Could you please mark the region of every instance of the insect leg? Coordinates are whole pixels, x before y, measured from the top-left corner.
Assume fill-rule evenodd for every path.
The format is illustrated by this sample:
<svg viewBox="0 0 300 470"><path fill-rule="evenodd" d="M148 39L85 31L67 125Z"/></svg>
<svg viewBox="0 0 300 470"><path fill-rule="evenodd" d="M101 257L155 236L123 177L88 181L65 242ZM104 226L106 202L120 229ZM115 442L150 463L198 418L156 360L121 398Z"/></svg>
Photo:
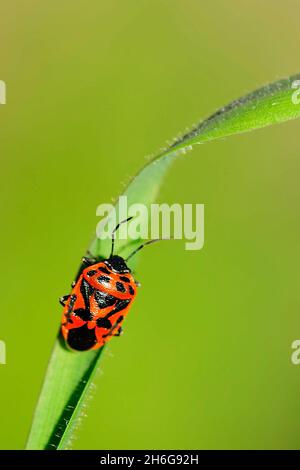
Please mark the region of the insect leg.
<svg viewBox="0 0 300 470"><path fill-rule="evenodd" d="M72 284L72 288L74 287L80 276L82 272L85 268L97 263L100 262L101 258L100 257L98 258L94 257L88 250L87 252L87 256L84 256L81 261L81 265L75 278L75 280Z"/></svg>
<svg viewBox="0 0 300 470"><path fill-rule="evenodd" d="M64 299L64 297L68 297L69 299L68 310L65 314L65 316L66 322L62 324L64 326L69 323L73 323L71 316L72 315L74 306L77 299L76 293L71 295L62 297L61 299ZM63 305L65 305L64 303Z"/></svg>
<svg viewBox="0 0 300 470"><path fill-rule="evenodd" d="M122 327L119 327L119 328L115 334L112 336L117 337L118 337L122 335L123 331Z"/></svg>
<svg viewBox="0 0 300 470"><path fill-rule="evenodd" d="M82 258L82 262L86 267L89 266L90 266L96 263L97 262L96 258L92 258L84 257Z"/></svg>
<svg viewBox="0 0 300 470"><path fill-rule="evenodd" d="M66 301L70 298L70 295L65 295L59 298L60 305L61 304L63 306L65 306Z"/></svg>

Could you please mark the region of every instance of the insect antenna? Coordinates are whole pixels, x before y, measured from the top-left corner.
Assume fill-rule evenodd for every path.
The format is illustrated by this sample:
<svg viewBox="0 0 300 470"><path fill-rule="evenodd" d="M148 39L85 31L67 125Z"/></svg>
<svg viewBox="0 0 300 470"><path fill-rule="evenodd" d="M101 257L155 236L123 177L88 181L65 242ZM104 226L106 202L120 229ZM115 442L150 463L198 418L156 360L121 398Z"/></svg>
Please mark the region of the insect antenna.
<svg viewBox="0 0 300 470"><path fill-rule="evenodd" d="M134 217L132 216L118 223L112 232L111 237L112 238L112 242L110 258L112 257L114 252L115 238L115 233L123 223L125 223L129 221Z"/></svg>
<svg viewBox="0 0 300 470"><path fill-rule="evenodd" d="M151 244L154 243L159 242L157 241L168 240L172 238L159 238L157 239L153 239L146 242L141 245L136 249L126 258L126 262L131 258L139 251L146 246Z"/></svg>

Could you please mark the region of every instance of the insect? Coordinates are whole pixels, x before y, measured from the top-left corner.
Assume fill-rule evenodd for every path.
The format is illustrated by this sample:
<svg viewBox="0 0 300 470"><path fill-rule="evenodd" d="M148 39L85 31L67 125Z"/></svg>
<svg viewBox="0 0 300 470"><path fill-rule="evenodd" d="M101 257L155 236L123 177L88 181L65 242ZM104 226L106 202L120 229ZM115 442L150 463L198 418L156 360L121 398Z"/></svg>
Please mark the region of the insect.
<svg viewBox="0 0 300 470"><path fill-rule="evenodd" d="M76 280L72 285L71 294L60 298L60 303L64 306L61 331L68 347L74 350L83 351L100 348L114 336L120 336L122 332L122 324L136 296L139 283L135 281L127 264L128 260L146 245L158 241L158 239L150 240L141 245L128 256L126 260L114 254L115 233L121 224L130 221L131 217L117 224L112 233L112 245L110 257L106 259L83 257L82 266Z"/></svg>

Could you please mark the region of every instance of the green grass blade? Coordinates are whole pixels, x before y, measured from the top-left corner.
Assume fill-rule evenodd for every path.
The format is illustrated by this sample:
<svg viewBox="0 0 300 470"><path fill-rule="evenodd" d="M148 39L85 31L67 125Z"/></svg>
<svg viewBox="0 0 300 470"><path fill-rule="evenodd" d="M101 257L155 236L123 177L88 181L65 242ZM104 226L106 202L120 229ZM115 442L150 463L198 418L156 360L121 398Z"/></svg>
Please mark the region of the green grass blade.
<svg viewBox="0 0 300 470"><path fill-rule="evenodd" d="M49 363L40 397L35 411L33 423L27 444L27 449L55 449L63 446L67 447L70 436L70 432L80 414L80 404L89 383L96 369L95 366L103 350L87 352L86 354L74 353L66 349L60 339L56 340Z"/></svg>
<svg viewBox="0 0 300 470"><path fill-rule="evenodd" d="M155 200L164 177L174 158L193 145L235 134L252 130L300 116L300 104L295 104L293 97L296 90L291 86L296 80L300 80L300 74L288 79L282 80L266 86L226 106L198 125L189 132L176 140L172 146L164 150L141 170L131 182L124 193L128 198L128 206L134 203L142 203L148 206ZM88 390L102 355L102 350L94 352L76 353L66 350L59 338L55 344L35 413L31 430L26 449L65 449L70 445L72 434L86 401ZM95 255L107 257L109 250L109 240L95 240L90 247L91 252ZM125 255L132 249L132 243L120 242L117 246L118 253ZM118 211L119 201L116 206Z"/></svg>
<svg viewBox="0 0 300 470"><path fill-rule="evenodd" d="M300 116L300 74L281 80L265 86L245 96L232 102L212 115L207 119L201 122L187 133L174 142L172 149L179 149L191 145L203 143L203 142L241 133L260 128L273 124L283 122Z"/></svg>

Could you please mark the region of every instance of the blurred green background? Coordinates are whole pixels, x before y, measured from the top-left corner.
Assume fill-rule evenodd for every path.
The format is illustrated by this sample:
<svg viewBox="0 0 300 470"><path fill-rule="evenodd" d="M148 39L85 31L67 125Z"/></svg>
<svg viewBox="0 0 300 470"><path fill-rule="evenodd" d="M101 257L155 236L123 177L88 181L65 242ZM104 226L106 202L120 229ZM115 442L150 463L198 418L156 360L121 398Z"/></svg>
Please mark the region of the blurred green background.
<svg viewBox="0 0 300 470"><path fill-rule="evenodd" d="M97 224L96 206L117 196L131 177L145 162L144 156L155 151L179 131L237 97L265 83L300 71L298 53L300 4L296 1L224 0L203 3L196 0L96 0L0 1L0 78L7 83L7 104L0 107L1 209L1 315L0 338L7 343L7 365L0 365L0 448L23 449L47 363L60 320L59 296L65 294ZM85 420L76 434L75 449L194 448L299 448L300 388L300 366L291 365L291 342L300 338L299 304L300 168L299 120L256 132L201 146L175 163L160 193L160 202L205 203L205 246L201 252L185 251L183 240L154 246L142 254L137 278L143 283L127 321L123 337L109 342Z"/></svg>

